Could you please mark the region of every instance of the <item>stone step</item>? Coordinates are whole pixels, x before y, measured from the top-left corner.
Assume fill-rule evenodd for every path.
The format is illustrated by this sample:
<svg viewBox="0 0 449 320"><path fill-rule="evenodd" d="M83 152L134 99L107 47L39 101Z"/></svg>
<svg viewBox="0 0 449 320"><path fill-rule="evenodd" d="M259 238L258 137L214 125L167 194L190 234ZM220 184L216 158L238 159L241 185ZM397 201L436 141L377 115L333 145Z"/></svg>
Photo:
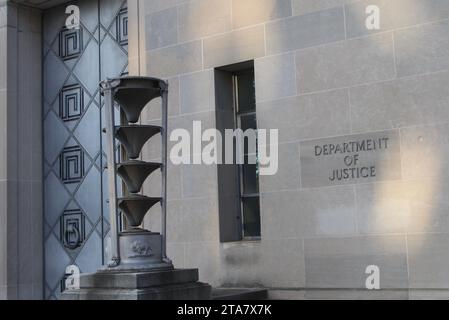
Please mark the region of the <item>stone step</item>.
<svg viewBox="0 0 449 320"><path fill-rule="evenodd" d="M62 293L61 299L66 300L199 300L208 300L211 296L211 289L210 285L198 281L198 269L172 269L174 270L135 272L122 272L101 270L93 274L83 274L80 278L80 289L68 289Z"/></svg>
<svg viewBox="0 0 449 320"><path fill-rule="evenodd" d="M199 282L191 282L189 283L170 285L159 287L151 287L143 289L114 289L94 288L88 289L68 290L64 291L60 298L63 300L205 300L209 299L211 290L210 286L208 284Z"/></svg>
<svg viewBox="0 0 449 320"><path fill-rule="evenodd" d="M114 272L99 272L91 274L83 274L80 278L80 285L81 289L97 288L122 289L142 289L150 287L156 287L168 285L189 283L198 281L198 269L175 269L173 270L146 272L138 272L134 273L130 272L126 273Z"/></svg>
<svg viewBox="0 0 449 320"><path fill-rule="evenodd" d="M252 288L212 288L212 299L215 300L264 300L268 298L268 292L266 289Z"/></svg>

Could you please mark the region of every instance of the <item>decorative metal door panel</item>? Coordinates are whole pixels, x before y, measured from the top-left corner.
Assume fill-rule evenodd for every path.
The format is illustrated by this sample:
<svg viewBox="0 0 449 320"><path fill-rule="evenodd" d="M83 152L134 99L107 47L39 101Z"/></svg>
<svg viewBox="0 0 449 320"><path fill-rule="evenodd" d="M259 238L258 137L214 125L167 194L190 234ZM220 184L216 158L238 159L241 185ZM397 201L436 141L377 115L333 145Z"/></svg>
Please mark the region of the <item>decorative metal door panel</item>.
<svg viewBox="0 0 449 320"><path fill-rule="evenodd" d="M80 8L80 29L65 29L65 22L68 16L65 12L69 3L45 11L43 21L44 78L43 101L44 143L44 231L45 261L45 298L57 300L64 289L66 266L77 265L81 273L96 271L106 258L109 226L107 210L107 176L105 172L106 158L101 130L104 125L103 102L99 92L99 81L108 77L115 77L127 74L128 56L127 52L128 26L126 0L83 0L72 3Z"/></svg>

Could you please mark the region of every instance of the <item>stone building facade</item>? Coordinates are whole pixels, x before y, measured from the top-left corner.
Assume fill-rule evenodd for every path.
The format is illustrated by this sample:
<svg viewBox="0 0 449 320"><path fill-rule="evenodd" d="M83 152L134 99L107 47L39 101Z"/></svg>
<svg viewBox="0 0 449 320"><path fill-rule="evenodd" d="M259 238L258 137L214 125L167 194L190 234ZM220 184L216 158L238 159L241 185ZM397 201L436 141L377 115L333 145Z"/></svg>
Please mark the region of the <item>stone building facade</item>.
<svg viewBox="0 0 449 320"><path fill-rule="evenodd" d="M184 128L193 134L193 121L201 121L203 130L223 126L223 107L236 102L234 88L226 79L239 79L240 71L254 73L255 117L258 129L279 129L279 164L277 174L258 177L256 216L260 215L258 232L245 237L243 199L222 186L241 184L221 165L168 165L168 252L176 267L199 267L201 280L218 287L268 287L272 298L392 298L449 297L449 217L448 213L449 109L449 0L178 0L78 1L84 40L95 41L94 53L88 52L90 42L85 42L79 56L90 55L88 59L61 60L61 51L48 36L61 41L66 1L0 1L0 118L2 122L0 142L0 297L5 298L58 298L66 264L79 264L82 272L90 272L103 262L103 248L107 247L108 224L102 213L107 204L101 192L93 198L77 194L86 180L91 191L103 186L101 137L96 145L89 137L100 137L102 101L86 82L123 74L161 77L169 81L169 129ZM72 210L83 216L86 239L78 249L69 249L60 234L66 213ZM60 160L76 146L85 162L82 175L65 184ZM63 93L83 95L79 124L71 126L60 111ZM380 273L380 290L366 290L367 269L374 265ZM140 123L155 123L161 118L153 102L146 109ZM368 6L379 8L380 28L367 28ZM158 231L159 212L155 206L145 222L145 227ZM158 194L157 173L146 181L144 194ZM141 159L156 160L160 149L146 146ZM49 52L64 66L64 74L51 64ZM126 6L126 45L121 37ZM49 163L47 151L51 153L54 162ZM45 99L51 93L54 105ZM58 190L62 186L67 199Z"/></svg>

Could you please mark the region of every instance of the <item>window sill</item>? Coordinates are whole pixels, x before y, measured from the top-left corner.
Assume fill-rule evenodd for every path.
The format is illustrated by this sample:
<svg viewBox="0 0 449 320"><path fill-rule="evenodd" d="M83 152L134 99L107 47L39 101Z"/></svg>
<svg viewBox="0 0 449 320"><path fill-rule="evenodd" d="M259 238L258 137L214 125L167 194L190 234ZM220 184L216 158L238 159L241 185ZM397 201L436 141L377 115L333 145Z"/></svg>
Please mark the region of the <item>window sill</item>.
<svg viewBox="0 0 449 320"><path fill-rule="evenodd" d="M259 242L261 241L261 237L246 237L239 240L233 241L219 242L222 244L233 244L247 242Z"/></svg>

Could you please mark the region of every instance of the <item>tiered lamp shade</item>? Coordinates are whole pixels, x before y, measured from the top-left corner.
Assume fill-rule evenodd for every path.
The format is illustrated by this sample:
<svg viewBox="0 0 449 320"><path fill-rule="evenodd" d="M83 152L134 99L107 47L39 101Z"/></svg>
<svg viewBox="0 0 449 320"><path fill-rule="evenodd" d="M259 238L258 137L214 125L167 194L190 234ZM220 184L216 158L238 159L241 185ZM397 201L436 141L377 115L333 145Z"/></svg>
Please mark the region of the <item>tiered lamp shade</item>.
<svg viewBox="0 0 449 320"><path fill-rule="evenodd" d="M129 123L137 123L137 122L144 107L153 99L161 96L161 87L165 84L158 79L152 78L137 79L132 77L122 79L120 86L116 88L114 98L120 105Z"/></svg>
<svg viewBox="0 0 449 320"><path fill-rule="evenodd" d="M150 197L139 195L134 194L129 196L118 199L118 205L120 209L124 214L128 223L131 228L137 228L141 225L146 214L151 207L162 200L160 197Z"/></svg>
<svg viewBox="0 0 449 320"><path fill-rule="evenodd" d="M129 125L127 126L120 126L116 127L116 137L120 142L125 149L127 153L129 159L136 159L138 158L143 147L148 140L155 135L161 132L161 126L145 125Z"/></svg>
<svg viewBox="0 0 449 320"><path fill-rule="evenodd" d="M116 172L122 179L131 195L118 199L118 206L125 216L129 227L136 229L141 225L145 215L150 208L155 204L161 201L162 197L148 197L137 194L141 189L144 182L150 174L156 170L161 168L162 163L146 162L136 160L139 156L145 143L152 137L162 131L161 126L147 125L141 125L137 124L141 115L142 111L149 102L158 97L162 97L163 91L167 89L164 81L155 78L131 77L120 78L120 84L115 88L113 98L120 106L129 124L117 126L115 128L115 138L119 140L126 151L127 156L129 160L116 165Z"/></svg>
<svg viewBox="0 0 449 320"><path fill-rule="evenodd" d="M133 160L118 164L117 169L117 173L122 179L126 185L129 192L132 193L138 193L141 189L144 182L149 175L153 172L161 167L161 163L146 162Z"/></svg>

